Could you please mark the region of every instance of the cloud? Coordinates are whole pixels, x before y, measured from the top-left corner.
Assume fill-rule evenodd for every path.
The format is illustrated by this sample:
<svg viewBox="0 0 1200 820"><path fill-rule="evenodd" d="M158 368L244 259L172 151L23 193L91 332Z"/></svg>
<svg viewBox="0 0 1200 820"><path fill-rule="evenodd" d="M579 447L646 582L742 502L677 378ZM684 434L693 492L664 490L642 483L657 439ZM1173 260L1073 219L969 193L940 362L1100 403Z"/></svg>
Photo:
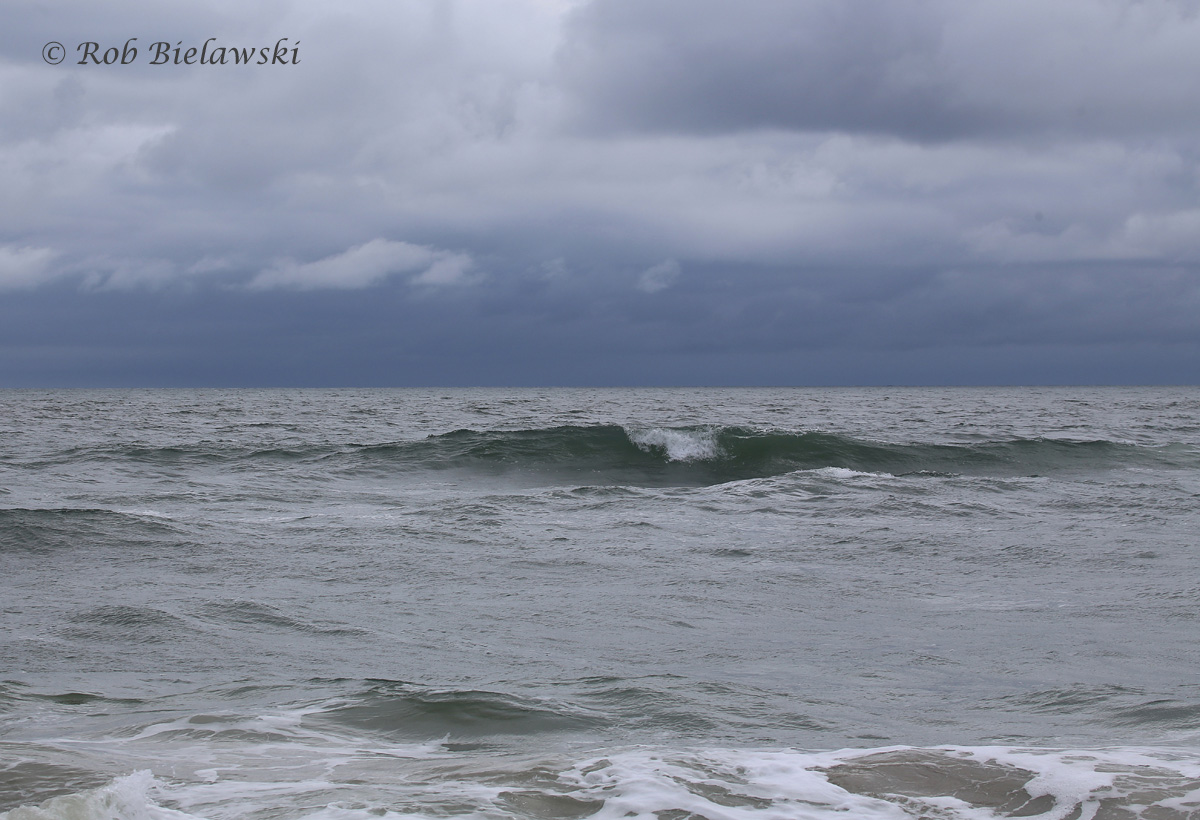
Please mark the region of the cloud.
<svg viewBox="0 0 1200 820"><path fill-rule="evenodd" d="M1170 260L1194 262L1200 258L1200 207L1155 214L1135 213L1126 220L1122 236L1132 252L1143 256L1162 257Z"/></svg>
<svg viewBox="0 0 1200 820"><path fill-rule="evenodd" d="M175 267L169 260L150 258L128 258L115 260L92 260L83 269L87 271L82 280L83 288L94 290L116 290L157 289L171 284L175 277L176 271Z"/></svg>
<svg viewBox="0 0 1200 820"><path fill-rule="evenodd" d="M670 287L678 278L681 272L681 267L677 260L671 259L659 263L645 270L638 279L637 288L646 293L657 293Z"/></svg>
<svg viewBox="0 0 1200 820"><path fill-rule="evenodd" d="M470 279L467 274L475 264L469 255L461 253L443 253L423 272L412 278L411 282L415 284L435 286L466 284Z"/></svg>
<svg viewBox="0 0 1200 820"><path fill-rule="evenodd" d="M1183 0L1029 2L921 0L902 9L881 0L746 1L614 0L586 3L527 0L372 2L352 13L294 0L279 15L185 2L180 32L244 41L285 34L304 43L305 61L282 70L230 72L221 66L121 71L0 61L2 122L21 123L0 150L0 216L16 244L51 244L76 258L169 260L181 281L206 258L239 260L214 282L254 270L253 287L362 287L386 277L366 259L323 257L371 237L402 236L413 245L528 267L553 258L571 259L573 275L615 276L646 259L804 265L958 264L1129 256L1119 246L1177 247L1165 233L1124 227L1136 213L1162 218L1195 205L1199 110L1190 101L1196 17ZM445 258L410 273L425 284L472 281L472 266ZM102 33L122 29L75 0L55 1Z"/></svg>
<svg viewBox="0 0 1200 820"><path fill-rule="evenodd" d="M1053 132L1098 135L1154 134L1196 128L1200 121L1190 79L1200 73L1200 20L1194 0L975 0L920 0L904 4L883 0L744 0L608 0L586 4L573 15L559 60L582 122L590 129L720 134L761 128L893 135L920 141Z"/></svg>
<svg viewBox="0 0 1200 820"><path fill-rule="evenodd" d="M1200 0L916 0L902 5L882 0L364 0L348 8L317 0L278 0L262 7L221 0L178 0L169 10L131 1L46 0L46 11L18 2L0 30L0 282L5 342L17 345L46 329L113 339L113 357L140 355L133 328L145 328L144 353L166 355L156 340L166 324L189 321L185 346L218 352L225 337L256 339L265 314L277 315L280 329L321 327L367 346L396 333L400 305L415 305L395 337L394 358L436 348L459 358L458 373L490 374L474 357L513 363L503 378L520 383L520 367L552 377L547 337L560 355L591 356L597 372L622 373L601 357L710 356L740 379L748 361L785 363L795 350L954 348L1042 339L1061 345L1197 343L1194 317L1200 268L1200 115L1192 88L1200 70ZM300 41L302 62L294 66L47 66L37 52L47 40L122 42L133 33L149 39L247 44ZM271 355L281 368L300 343L292 337ZM427 378L454 380L445 357ZM119 304L145 323L121 325Z"/></svg>
<svg viewBox="0 0 1200 820"><path fill-rule="evenodd" d="M339 253L308 263L299 263L292 259L282 259L272 267L262 271L250 281L248 287L253 290L280 288L304 290L327 289L357 289L376 285L390 275L419 272L411 281L427 285L459 284L472 261L469 255L438 250L408 243L378 238Z"/></svg>
<svg viewBox="0 0 1200 820"><path fill-rule="evenodd" d="M57 256L56 252L48 248L28 247L17 247L10 245L0 245L0 290L28 289L43 284L53 277L54 273L50 267L51 261Z"/></svg>

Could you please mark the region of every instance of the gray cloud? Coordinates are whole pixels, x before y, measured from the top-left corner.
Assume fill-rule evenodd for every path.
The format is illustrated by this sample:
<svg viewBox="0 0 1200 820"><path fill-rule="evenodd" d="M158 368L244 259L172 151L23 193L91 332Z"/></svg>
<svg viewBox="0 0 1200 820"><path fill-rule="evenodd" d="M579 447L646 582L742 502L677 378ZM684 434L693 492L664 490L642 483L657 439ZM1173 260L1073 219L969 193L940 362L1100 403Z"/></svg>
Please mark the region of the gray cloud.
<svg viewBox="0 0 1200 820"><path fill-rule="evenodd" d="M1022 350L1055 348L1065 364L1200 354L1200 118L1191 85L1200 68L1200 24L1191 0L1083 0L884 3L880 0L745 1L683 0L420 0L340 6L318 0L160 4L53 0L7 5L0 41L0 292L0 374L75 373L136 381L137 368L218 382L223 360L253 382L344 373L399 373L388 361L412 362L411 379L565 381L573 371L604 381L681 379L790 381L833 371L795 366L796 357L824 356L877 379L869 352L923 351L961 378L967 349L1000 374L1034 372ZM45 66L38 50L47 39L121 41L130 37L267 46L284 36L302 44L296 66ZM928 381L937 368L909 358L906 371ZM267 315L279 344L260 342Z"/></svg>
<svg viewBox="0 0 1200 820"><path fill-rule="evenodd" d="M420 284L435 285L461 284L472 263L469 255L436 250L428 247L378 238L339 253L308 263L299 263L289 258L277 261L273 266L257 274L247 286L252 289L291 288L303 290L335 288L353 289L375 285L391 274L414 273L413 281Z"/></svg>
<svg viewBox="0 0 1200 820"><path fill-rule="evenodd" d="M656 293L671 287L678 278L681 272L681 267L676 260L670 259L659 263L645 270L638 279L637 287L645 293Z"/></svg>
<svg viewBox="0 0 1200 820"><path fill-rule="evenodd" d="M55 256L54 251L44 248L0 245L0 290L8 289L29 288L43 283L51 261Z"/></svg>
<svg viewBox="0 0 1200 820"><path fill-rule="evenodd" d="M1200 70L1200 6L1193 0L1153 0L1098 3L1087 0L984 0L970 3L930 0L900 4L883 0L812 0L803 4L781 0L606 0L585 5L573 16L560 60L570 86L580 98L580 115L591 128L707 133L772 128L894 135L920 141L1054 133L1119 136L1195 130L1200 123L1191 80Z"/></svg>

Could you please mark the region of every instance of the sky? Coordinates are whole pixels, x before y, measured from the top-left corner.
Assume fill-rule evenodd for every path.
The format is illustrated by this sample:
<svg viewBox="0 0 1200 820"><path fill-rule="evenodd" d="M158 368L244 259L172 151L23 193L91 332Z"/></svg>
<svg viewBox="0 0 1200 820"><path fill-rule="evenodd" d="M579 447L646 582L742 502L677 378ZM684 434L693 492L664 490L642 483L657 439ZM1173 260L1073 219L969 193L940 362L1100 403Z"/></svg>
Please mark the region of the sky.
<svg viewBox="0 0 1200 820"><path fill-rule="evenodd" d="M1200 0L262 0L5 0L0 9L0 386L227 386L1200 384ZM233 50L251 48L253 60L236 63Z"/></svg>

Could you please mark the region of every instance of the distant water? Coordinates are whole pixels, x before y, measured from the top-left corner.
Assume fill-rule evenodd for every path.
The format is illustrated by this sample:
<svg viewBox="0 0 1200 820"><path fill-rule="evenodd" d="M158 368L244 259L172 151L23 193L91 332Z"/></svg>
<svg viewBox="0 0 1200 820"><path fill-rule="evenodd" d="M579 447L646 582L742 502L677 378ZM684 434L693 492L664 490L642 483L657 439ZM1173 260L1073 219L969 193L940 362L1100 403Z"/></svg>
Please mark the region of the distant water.
<svg viewBox="0 0 1200 820"><path fill-rule="evenodd" d="M0 391L0 818L7 820L142 818L639 818L669 820L1036 817L1058 820L1200 818L1200 389L878 389L715 390Z"/></svg>

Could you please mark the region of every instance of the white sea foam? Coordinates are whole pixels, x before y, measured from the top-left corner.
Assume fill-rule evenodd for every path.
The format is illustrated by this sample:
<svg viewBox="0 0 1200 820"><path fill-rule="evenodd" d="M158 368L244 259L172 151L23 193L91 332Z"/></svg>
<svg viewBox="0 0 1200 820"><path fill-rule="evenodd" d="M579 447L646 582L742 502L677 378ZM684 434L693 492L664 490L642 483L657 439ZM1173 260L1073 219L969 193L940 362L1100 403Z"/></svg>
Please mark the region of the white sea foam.
<svg viewBox="0 0 1200 820"><path fill-rule="evenodd" d="M1000 747L957 747L949 750L954 754L982 762L993 761L1034 772L1035 776L1025 787L1030 794L1052 794L1059 804L1069 809L1074 803L1082 806L1082 818L1094 817L1101 800L1119 801L1130 797L1132 806L1143 808L1153 805L1180 811L1193 818L1200 809L1200 757L1192 750L1124 748L1080 751L1065 751Z"/></svg>
<svg viewBox="0 0 1200 820"><path fill-rule="evenodd" d="M720 449L716 439L716 431L701 429L686 430L652 427L650 428L626 428L626 434L632 443L645 452L662 451L669 461L689 462L713 459L720 455Z"/></svg>
<svg viewBox="0 0 1200 820"><path fill-rule="evenodd" d="M853 817L863 820L903 820L909 816L899 807L874 797L851 794L830 783L816 768L835 759L828 755L781 752L750 752L716 751L676 755L653 750L638 750L582 762L563 775L563 779L579 785L573 796L603 800L603 807L592 816L596 820L617 820L621 818L658 818L662 812L686 812L713 820L763 820L786 817L813 820Z"/></svg>
<svg viewBox="0 0 1200 820"><path fill-rule="evenodd" d="M815 820L852 817L900 820L917 814L956 820L980 820L1013 814L1051 820L1141 816L1149 811L1162 818L1192 819L1200 807L1200 760L1194 752L1130 749L1072 751L983 747L948 747L937 749L896 748L823 752L717 750L691 753L637 750L581 762L562 776L577 787L572 795L604 800L603 808L592 816L600 820L632 817L649 819L670 811L684 811L716 820L763 820L785 816ZM838 765L874 775L874 788L850 790L835 784L832 773ZM990 797L1026 803L1005 808L978 798L989 782L1007 779Z"/></svg>
<svg viewBox="0 0 1200 820"><path fill-rule="evenodd" d="M173 520L172 516L161 512L147 509L117 509L115 512L128 515L167 520Z"/></svg>
<svg viewBox="0 0 1200 820"><path fill-rule="evenodd" d="M824 467L810 471L816 474L832 478L843 480L852 479L860 477L889 478L894 478L895 476L888 473L859 471L847 468L837 467Z"/></svg>
<svg viewBox="0 0 1200 820"><path fill-rule="evenodd" d="M36 806L23 806L0 814L0 820L191 820L197 816L159 805L153 798L161 786L147 769L114 780L102 787L52 798Z"/></svg>
<svg viewBox="0 0 1200 820"><path fill-rule="evenodd" d="M444 749L411 749L396 757L371 749L308 749L310 761L290 760L282 747L272 748L281 758L262 750L189 777L155 777L143 770L100 787L0 814L0 820L221 820L251 816L337 820L447 816L509 818L550 815L613 820L690 815L716 820L909 820L914 816L934 816L947 820L986 820L1017 815L1047 820L1152 816L1166 820L1188 820L1200 809L1200 756L1190 751L1131 749L1072 751L999 747L884 748L815 752L775 750L627 748L577 761L452 753Z"/></svg>

